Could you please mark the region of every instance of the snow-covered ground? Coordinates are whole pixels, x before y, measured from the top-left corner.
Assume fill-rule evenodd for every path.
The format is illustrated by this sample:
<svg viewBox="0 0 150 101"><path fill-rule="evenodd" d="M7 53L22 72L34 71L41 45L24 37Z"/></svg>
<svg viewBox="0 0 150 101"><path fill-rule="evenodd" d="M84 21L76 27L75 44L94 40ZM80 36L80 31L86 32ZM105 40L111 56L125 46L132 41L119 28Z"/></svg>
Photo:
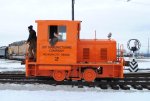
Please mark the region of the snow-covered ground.
<svg viewBox="0 0 150 101"><path fill-rule="evenodd" d="M0 59L0 72L5 71L25 71L25 65L21 65L21 61L11 60L4 59Z"/></svg>
<svg viewBox="0 0 150 101"><path fill-rule="evenodd" d="M138 68L141 69L149 69L149 70L146 71L149 72L150 72L150 64L150 59L136 59L136 60L138 63ZM126 61L132 61L132 58L125 58ZM138 70L138 72L145 72L145 70ZM130 71L126 70L123 72L127 73ZM126 69L131 68L129 67L123 67Z"/></svg>
<svg viewBox="0 0 150 101"><path fill-rule="evenodd" d="M142 69L150 68L150 59L136 59L136 61L138 62L138 66L141 70ZM132 61L132 58L125 58L126 61Z"/></svg>
<svg viewBox="0 0 150 101"><path fill-rule="evenodd" d="M150 91L146 90L139 91L137 90L132 89L127 91L121 90L116 91L114 90L109 89L107 90L102 90L99 88L87 88L89 87L80 88L68 86L56 86L44 85L34 84L36 85L28 84L24 85L14 84L0 84L0 101L134 101L132 100L139 101L149 101Z"/></svg>
<svg viewBox="0 0 150 101"><path fill-rule="evenodd" d="M95 88L91 88L87 87L81 88L68 86L64 86L60 85L61 86L55 86L40 84L0 84L0 101L134 101L132 100L139 101L149 101L150 91L145 89L141 91L133 89L125 91L126 90L120 90L116 91L111 89L103 90L97 87ZM24 65L21 65L20 62L13 60L8 60L0 59L0 71L15 71L20 70L18 71L23 71L25 70ZM140 60L138 65L147 68L149 65L150 67L150 60Z"/></svg>

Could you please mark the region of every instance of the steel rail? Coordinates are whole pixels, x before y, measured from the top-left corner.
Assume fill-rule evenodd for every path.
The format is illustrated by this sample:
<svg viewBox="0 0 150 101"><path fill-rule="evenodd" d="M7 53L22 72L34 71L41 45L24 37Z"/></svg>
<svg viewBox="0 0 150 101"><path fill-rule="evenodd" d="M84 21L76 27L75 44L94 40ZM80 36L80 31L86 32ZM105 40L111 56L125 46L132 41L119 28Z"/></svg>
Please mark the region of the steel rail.
<svg viewBox="0 0 150 101"><path fill-rule="evenodd" d="M0 73L0 83L15 83L19 84L22 83L33 84L37 83L40 84L57 85L68 85L81 87L85 86L94 87L100 87L102 89L107 89L109 87L116 90L120 89L124 89L127 90L131 88L131 87L135 89L141 90L145 88L146 89L150 90L150 73L128 73L124 74L124 78L120 79L121 78L112 79L108 78L96 79L95 82L86 82L83 80L77 81L67 80L60 82L54 81L54 80L50 78L38 77L34 77L26 78L24 73L20 74L12 74L4 73Z"/></svg>

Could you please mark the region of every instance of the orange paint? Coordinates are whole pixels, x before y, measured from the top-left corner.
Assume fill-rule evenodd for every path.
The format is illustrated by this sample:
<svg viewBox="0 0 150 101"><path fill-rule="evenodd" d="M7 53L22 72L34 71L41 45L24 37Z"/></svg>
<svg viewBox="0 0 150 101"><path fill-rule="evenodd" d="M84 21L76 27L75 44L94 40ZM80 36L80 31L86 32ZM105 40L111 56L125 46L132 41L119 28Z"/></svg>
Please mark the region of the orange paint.
<svg viewBox="0 0 150 101"><path fill-rule="evenodd" d="M80 21L57 20L38 20L36 21L37 25L37 57L36 62L33 61L26 58L26 75L27 77L34 76L46 76L54 78L57 81L64 81L62 80L67 79L78 80L85 79L85 81L92 82L96 78L123 78L123 68L122 61L117 61L116 52L116 41L114 40L105 39L99 40L101 39L96 39L86 40L80 39ZM54 35L53 34L54 32L58 34L58 41L53 47L51 43Z"/></svg>

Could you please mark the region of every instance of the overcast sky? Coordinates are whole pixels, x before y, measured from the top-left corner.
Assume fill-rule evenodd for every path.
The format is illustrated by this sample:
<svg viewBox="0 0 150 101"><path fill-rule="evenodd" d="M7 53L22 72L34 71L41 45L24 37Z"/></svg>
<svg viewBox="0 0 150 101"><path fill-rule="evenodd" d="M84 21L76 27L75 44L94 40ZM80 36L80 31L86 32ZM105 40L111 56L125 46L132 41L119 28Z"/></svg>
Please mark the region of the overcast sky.
<svg viewBox="0 0 150 101"><path fill-rule="evenodd" d="M75 18L76 20L80 20L82 21L81 28L81 38L94 38L94 32L96 29L97 37L98 38L107 38L107 34L110 32L113 34L112 37L114 39L119 43L123 43L125 48L128 40L132 38L136 38L140 40L142 44L141 52L142 51L147 51L148 37L150 37L150 0L132 0L128 3L127 0L76 0L75 3ZM70 20L71 18L71 0L0 0L0 46L7 45L12 42L22 40L26 40L28 37L28 32L27 27L32 24L33 25L35 30L36 30L36 25L35 20L51 20L53 19L58 20L56 19Z"/></svg>

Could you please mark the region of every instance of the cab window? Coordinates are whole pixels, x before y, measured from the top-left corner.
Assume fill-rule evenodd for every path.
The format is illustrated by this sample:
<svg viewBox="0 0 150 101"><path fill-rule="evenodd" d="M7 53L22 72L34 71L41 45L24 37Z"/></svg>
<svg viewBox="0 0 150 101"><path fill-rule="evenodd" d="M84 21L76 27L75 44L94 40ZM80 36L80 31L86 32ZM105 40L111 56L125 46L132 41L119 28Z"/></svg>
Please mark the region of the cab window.
<svg viewBox="0 0 150 101"><path fill-rule="evenodd" d="M58 38L58 41L66 41L67 37L66 36L66 26L60 26L53 25L49 26L49 39Z"/></svg>

